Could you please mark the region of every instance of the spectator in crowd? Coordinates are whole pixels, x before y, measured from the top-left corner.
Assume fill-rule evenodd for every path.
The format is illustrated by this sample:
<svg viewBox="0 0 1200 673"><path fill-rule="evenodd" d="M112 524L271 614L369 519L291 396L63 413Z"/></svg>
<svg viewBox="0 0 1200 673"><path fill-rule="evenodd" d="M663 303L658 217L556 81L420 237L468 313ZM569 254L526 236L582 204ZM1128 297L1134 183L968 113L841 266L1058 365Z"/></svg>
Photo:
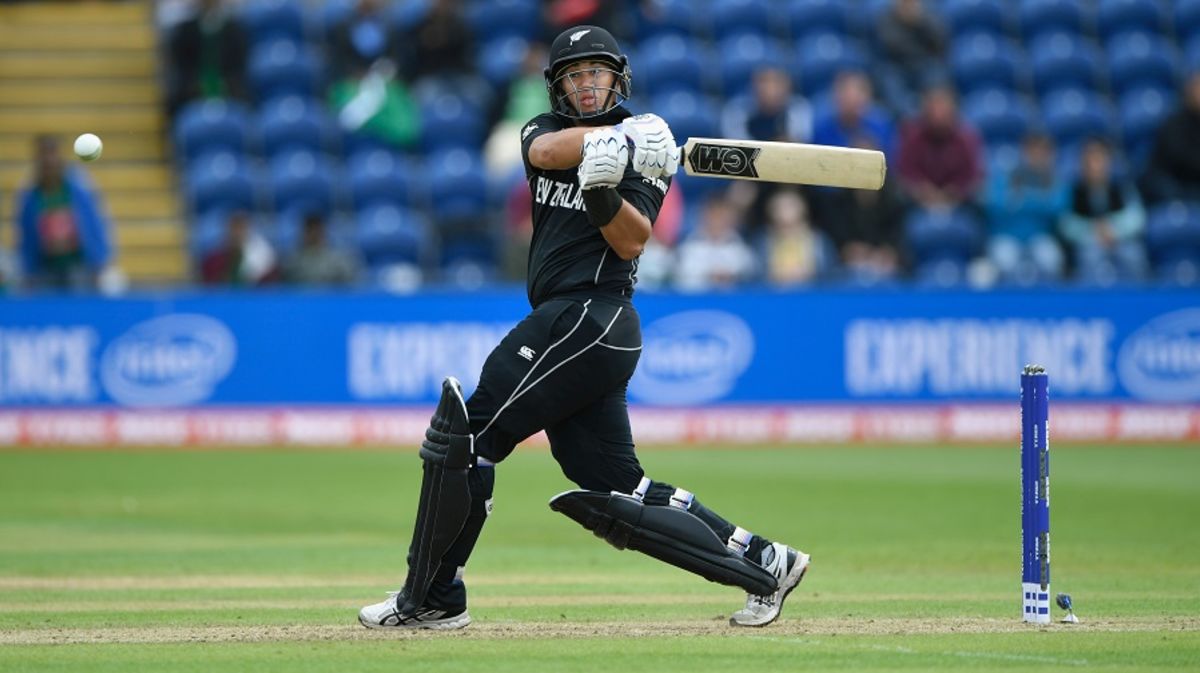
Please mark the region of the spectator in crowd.
<svg viewBox="0 0 1200 673"><path fill-rule="evenodd" d="M1196 148L1200 147L1200 70L1189 75L1184 86L1180 108L1167 118L1158 129L1150 159L1143 181L1143 189L1149 202L1154 203L1177 199L1188 200L1200 200L1200 154Z"/></svg>
<svg viewBox="0 0 1200 673"><path fill-rule="evenodd" d="M900 252L905 205L896 185L896 178L889 176L880 190L830 189L814 191L814 205L820 204L817 221L821 229L829 235L839 254L843 266L857 279L873 281L896 277L904 265ZM850 145L862 149L879 149L868 142L860 142Z"/></svg>
<svg viewBox="0 0 1200 673"><path fill-rule="evenodd" d="M1065 207L1067 191L1056 176L1053 144L1050 136L1034 130L1023 139L1020 160L1010 171L993 176L988 186L985 202L989 225L988 256L1000 278L1008 282L1032 283L1062 277L1063 255L1055 236L1057 222Z"/></svg>
<svg viewBox="0 0 1200 673"><path fill-rule="evenodd" d="M901 184L906 194L921 208L955 208L969 204L976 195L984 175L981 142L977 132L960 119L955 94L947 84L939 83L928 88L923 96L921 113L902 127L898 156Z"/></svg>
<svg viewBox="0 0 1200 673"><path fill-rule="evenodd" d="M752 93L749 100L734 99L725 104L722 119L722 129L725 136L731 138L745 138L768 141L799 142L809 142L812 131L812 109L803 97L793 95L790 77L779 67L767 66L754 72L752 84Z"/></svg>
<svg viewBox="0 0 1200 673"><path fill-rule="evenodd" d="M1115 277L1133 280L1143 278L1147 270L1147 259L1141 238L1146 218L1137 190L1133 185L1116 180L1111 171L1111 151L1105 140L1093 139L1086 143L1082 151L1080 177L1070 189L1068 207L1061 220L1062 235L1072 247L1077 276L1091 280L1108 281Z"/></svg>
<svg viewBox="0 0 1200 673"><path fill-rule="evenodd" d="M557 35L568 28L578 25L593 25L605 27L623 43L633 37L629 18L633 13L634 3L608 0L545 0L546 33L546 40L551 41Z"/></svg>
<svg viewBox="0 0 1200 673"><path fill-rule="evenodd" d="M283 271L285 280L293 284L309 286L346 286L354 284L358 280L359 268L357 260L346 251L331 246L328 241L326 222L320 214L310 213L303 218L301 240L297 250L286 260Z"/></svg>
<svg viewBox="0 0 1200 673"><path fill-rule="evenodd" d="M16 208L21 261L27 281L34 287L78 290L95 288L111 262L110 225L102 211L98 197L91 189L82 173L65 167L59 140L55 136L43 135L36 138L34 144L34 176L32 184L18 194Z"/></svg>
<svg viewBox="0 0 1200 673"><path fill-rule="evenodd" d="M721 195L714 195L704 205L698 227L680 246L677 253L675 278L677 287L686 291L702 291L730 287L753 278L758 266L758 261L753 251L740 234L740 215L735 205Z"/></svg>
<svg viewBox="0 0 1200 673"><path fill-rule="evenodd" d="M337 111L340 125L351 134L378 142L396 149L409 149L417 143L420 132L420 113L406 85L398 76L399 36L394 34L386 17L380 0L359 0L353 13L331 31L329 48L335 80L329 90L330 106Z"/></svg>
<svg viewBox="0 0 1200 673"><path fill-rule="evenodd" d="M778 286L792 286L810 283L826 270L831 262L827 256L828 244L823 234L812 227L807 204L799 189L789 188L776 191L767 202L767 233L763 252L766 263L767 281Z"/></svg>
<svg viewBox="0 0 1200 673"><path fill-rule="evenodd" d="M947 45L946 31L938 19L927 11L922 0L895 0L890 8L880 15L876 29L885 68L882 81L885 99L894 110L905 116L914 112L914 92L921 91L930 75L942 71Z"/></svg>
<svg viewBox="0 0 1200 673"><path fill-rule="evenodd" d="M433 0L426 15L412 30L406 41L411 50L406 69L412 79L441 76L459 76L473 73L475 48L473 35L462 14L461 2L457 0Z"/></svg>
<svg viewBox="0 0 1200 673"><path fill-rule="evenodd" d="M343 21L333 27L330 32L328 53L330 68L335 79L340 81L348 78L361 79L374 64L382 59L397 63L400 59L399 37L385 14L383 0L357 0L352 13Z"/></svg>
<svg viewBox="0 0 1200 673"><path fill-rule="evenodd" d="M201 264L201 280L206 286L253 287L273 283L279 276L275 251L266 239L253 230L248 213L238 211L231 214L227 221L226 239L221 245L206 255Z"/></svg>
<svg viewBox="0 0 1200 673"><path fill-rule="evenodd" d="M888 115L873 102L872 88L869 80L865 74L856 70L849 70L838 73L833 86L833 106L831 110L817 116L814 126L812 143L846 147L872 147L880 149L890 159L894 154L894 143L895 129Z"/></svg>
<svg viewBox="0 0 1200 673"><path fill-rule="evenodd" d="M490 116L498 120L494 125L485 145L484 155L490 173L503 175L519 171L520 179L525 179L519 143L513 142L513 137L520 133L524 123L546 110L546 86L543 70L547 60L546 45L532 42L527 48L520 70L509 84L503 95L498 97L495 108Z"/></svg>
<svg viewBox="0 0 1200 673"><path fill-rule="evenodd" d="M232 6L224 0L198 0L194 12L171 30L168 40L169 57L167 89L168 112L172 117L187 102L202 98L244 98L246 94L244 75L247 59L247 38Z"/></svg>

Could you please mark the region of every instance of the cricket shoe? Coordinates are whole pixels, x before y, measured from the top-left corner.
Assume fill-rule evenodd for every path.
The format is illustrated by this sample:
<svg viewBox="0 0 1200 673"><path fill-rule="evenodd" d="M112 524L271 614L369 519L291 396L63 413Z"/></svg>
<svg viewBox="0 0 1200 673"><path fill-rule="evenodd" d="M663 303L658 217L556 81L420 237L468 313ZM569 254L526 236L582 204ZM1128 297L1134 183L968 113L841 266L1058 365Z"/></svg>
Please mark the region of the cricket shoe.
<svg viewBox="0 0 1200 673"><path fill-rule="evenodd" d="M732 615L730 623L735 626L758 627L764 626L776 620L780 613L785 599L804 577L810 565L810 556L780 543L775 543L763 549L761 565L776 577L778 588L773 594L761 595L748 594L745 607Z"/></svg>
<svg viewBox="0 0 1200 673"><path fill-rule="evenodd" d="M431 607L422 607L414 615L404 616L400 614L399 607L404 601L404 596L402 592L388 592L389 598L382 602L366 606L359 611L359 621L365 627L371 629L424 629L447 630L460 629L470 625L471 619L465 608L445 610Z"/></svg>

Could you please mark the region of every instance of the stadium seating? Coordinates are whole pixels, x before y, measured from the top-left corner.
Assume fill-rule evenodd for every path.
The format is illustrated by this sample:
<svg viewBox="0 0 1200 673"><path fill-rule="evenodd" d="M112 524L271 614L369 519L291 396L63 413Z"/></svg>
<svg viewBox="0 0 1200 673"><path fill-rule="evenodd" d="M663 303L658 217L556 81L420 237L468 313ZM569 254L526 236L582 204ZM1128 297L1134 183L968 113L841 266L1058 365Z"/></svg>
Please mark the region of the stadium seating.
<svg viewBox="0 0 1200 673"><path fill-rule="evenodd" d="M404 160L390 151L379 149L361 153L351 157L347 167L347 178L351 201L355 209L359 211L383 205L391 205L411 208L423 206L425 188L418 183L422 174L421 166L413 161Z"/></svg>
<svg viewBox="0 0 1200 673"><path fill-rule="evenodd" d="M707 50L693 40L672 34L654 36L642 43L640 55L641 61L635 76L635 91L644 91L659 95L681 90L700 93L710 90L709 81L711 70Z"/></svg>
<svg viewBox="0 0 1200 673"><path fill-rule="evenodd" d="M467 5L466 17L474 35L491 39L507 37L517 37L527 40L540 39L541 4L535 0L489 0L485 2L476 2Z"/></svg>
<svg viewBox="0 0 1200 673"><path fill-rule="evenodd" d="M1181 44L1185 44L1195 37L1200 36L1200 0L1174 0L1174 23L1175 37Z"/></svg>
<svg viewBox="0 0 1200 673"><path fill-rule="evenodd" d="M262 106L259 121L262 151L269 157L293 150L304 150L319 152L336 149L334 126L324 106L314 100L292 95L270 101Z"/></svg>
<svg viewBox="0 0 1200 673"><path fill-rule="evenodd" d="M479 73L494 90L503 90L519 72L528 52L529 43L524 37L509 35L489 40L479 48L476 60L476 67Z"/></svg>
<svg viewBox="0 0 1200 673"><path fill-rule="evenodd" d="M422 145L426 152L433 153L457 148L468 149L477 149L481 147L487 133L485 113L467 98L445 93L422 102L421 109Z"/></svg>
<svg viewBox="0 0 1200 673"><path fill-rule="evenodd" d="M219 99L207 99L192 102L182 109L177 119L174 130L174 139L177 156L187 162L205 154L226 151L239 155L245 154L251 148L252 125L249 110L241 103Z"/></svg>
<svg viewBox="0 0 1200 673"><path fill-rule="evenodd" d="M833 33L811 34L799 42L792 71L793 78L799 82L801 91L808 96L814 96L829 89L838 73L844 70L864 70L868 63L866 54L860 43Z"/></svg>
<svg viewBox="0 0 1200 673"><path fill-rule="evenodd" d="M1145 238L1149 255L1156 264L1172 264L1184 261L1200 264L1200 204L1176 201L1161 205L1151 210L1148 215L1146 234Z"/></svg>
<svg viewBox="0 0 1200 673"><path fill-rule="evenodd" d="M430 226L418 212L395 205L377 205L361 210L356 217L355 228L357 243L368 266L373 267L395 264L411 264L419 266L428 263L432 241Z"/></svg>
<svg viewBox="0 0 1200 673"><path fill-rule="evenodd" d="M184 191L192 212L200 218L217 212L254 211L259 204L260 181L245 162L230 152L220 152L198 158L190 163L184 179Z"/></svg>
<svg viewBox="0 0 1200 673"><path fill-rule="evenodd" d="M314 213L329 217L334 211L337 200L335 196L338 182L332 163L323 155L303 150L280 154L271 160L269 173L275 213L290 214Z"/></svg>
<svg viewBox="0 0 1200 673"><path fill-rule="evenodd" d="M1097 4L1096 21L1096 31L1101 40L1106 41L1120 33L1130 31L1143 31L1156 34L1165 32L1167 23L1163 8L1163 3L1158 0L1099 0Z"/></svg>
<svg viewBox="0 0 1200 673"><path fill-rule="evenodd" d="M1135 88L1154 86L1173 88L1177 85L1180 70L1175 49L1166 39L1158 35L1141 32L1115 34L1107 43L1109 81L1114 94L1118 96Z"/></svg>
<svg viewBox="0 0 1200 673"><path fill-rule="evenodd" d="M977 32L956 39L950 52L950 68L960 95L968 95L976 91L994 88L1017 90L1026 89L1026 83L1024 74L1027 70L1020 56L1020 49L1014 42L1000 34Z"/></svg>
<svg viewBox="0 0 1200 673"><path fill-rule="evenodd" d="M433 217L439 220L472 219L481 219L486 216L487 196L487 182L481 158L477 153L461 148L456 148L429 155L427 164Z"/></svg>
<svg viewBox="0 0 1200 673"><path fill-rule="evenodd" d="M246 27L251 43L255 44L278 40L300 43L305 39L305 23L304 8L298 0L251 0L245 3L241 15L241 19Z"/></svg>
<svg viewBox="0 0 1200 673"><path fill-rule="evenodd" d="M786 67L786 59L780 44L770 37L755 33L741 33L726 38L717 45L717 53L722 56L718 59L718 67L721 78L721 91L726 98L743 94L749 91L754 71L764 67Z"/></svg>
<svg viewBox="0 0 1200 673"><path fill-rule="evenodd" d="M1011 31L1012 14L1001 0L946 0L940 13L952 35L964 35L979 32L990 33L998 36L1007 35Z"/></svg>
<svg viewBox="0 0 1200 673"><path fill-rule="evenodd" d="M1175 92L1173 89L1162 89L1150 86L1127 92L1120 100L1118 111L1124 149L1131 162L1137 167L1143 166L1152 146L1154 135L1159 126L1173 108Z"/></svg>
<svg viewBox="0 0 1200 673"><path fill-rule="evenodd" d="M731 37L746 33L756 34L765 37L776 34L775 26L785 26L778 18L778 11L771 0L711 0L707 17L710 22L709 33L715 40L722 41Z"/></svg>
<svg viewBox="0 0 1200 673"><path fill-rule="evenodd" d="M951 262L963 266L979 251L981 244L981 223L963 208L948 210L934 210L917 208L910 213L904 224L905 239L918 267L944 262Z"/></svg>
<svg viewBox="0 0 1200 673"><path fill-rule="evenodd" d="M973 125L988 145L1019 143L1035 122L1036 114L1031 103L1024 97L1004 89L990 89L974 93L963 100L961 109L965 119Z"/></svg>
<svg viewBox="0 0 1200 673"><path fill-rule="evenodd" d="M262 43L253 48L248 59L247 70L251 87L257 99L263 101L288 95L314 96L320 93L317 59L309 46L286 40L276 40Z"/></svg>
<svg viewBox="0 0 1200 673"><path fill-rule="evenodd" d="M1046 129L1060 147L1066 147L1074 145L1096 136L1108 138L1114 137L1113 112L1105 99L1090 91L1075 89L1066 89L1049 93L1042 101L1043 117Z"/></svg>
<svg viewBox="0 0 1200 673"><path fill-rule="evenodd" d="M1040 34L1060 32L1081 36L1092 29L1093 19L1086 4L1073 0L1021 0L1017 11L1020 32L1026 42L1030 43Z"/></svg>
<svg viewBox="0 0 1200 673"><path fill-rule="evenodd" d="M788 31L792 41L799 41L811 34L830 33L844 35L850 30L849 8L846 3L839 0L791 0L787 5Z"/></svg>
<svg viewBox="0 0 1200 673"><path fill-rule="evenodd" d="M1030 61L1035 89L1041 95L1051 90L1072 87L1084 88L1095 91L1102 90L1103 78L1100 66L1102 62L1099 52L1092 44L1080 37L1066 32L1042 33L1029 45Z"/></svg>
<svg viewBox="0 0 1200 673"><path fill-rule="evenodd" d="M702 15L707 9L706 5L689 0L655 0L640 3L637 15L637 34L641 41L664 35L673 35L690 37L696 34L696 17Z"/></svg>
<svg viewBox="0 0 1200 673"><path fill-rule="evenodd" d="M675 92L654 98L650 107L666 120L672 129L677 142L682 144L691 136L710 137L719 136L718 121L719 102L708 97L686 92Z"/></svg>

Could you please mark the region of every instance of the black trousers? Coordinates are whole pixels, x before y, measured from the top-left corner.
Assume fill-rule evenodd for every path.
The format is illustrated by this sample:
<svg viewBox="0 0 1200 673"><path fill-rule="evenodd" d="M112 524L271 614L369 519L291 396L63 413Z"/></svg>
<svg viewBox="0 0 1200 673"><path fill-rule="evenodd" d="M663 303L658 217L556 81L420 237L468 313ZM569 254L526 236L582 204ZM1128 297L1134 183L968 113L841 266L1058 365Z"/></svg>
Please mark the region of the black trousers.
<svg viewBox="0 0 1200 673"><path fill-rule="evenodd" d="M626 401L626 387L641 354L640 320L633 307L594 298L552 300L539 305L500 342L485 362L476 391L466 403L472 430L476 437L476 454L496 464L508 456L519 442L545 429L554 455L567 477L581 488L590 490L632 492L644 475L635 454Z"/></svg>

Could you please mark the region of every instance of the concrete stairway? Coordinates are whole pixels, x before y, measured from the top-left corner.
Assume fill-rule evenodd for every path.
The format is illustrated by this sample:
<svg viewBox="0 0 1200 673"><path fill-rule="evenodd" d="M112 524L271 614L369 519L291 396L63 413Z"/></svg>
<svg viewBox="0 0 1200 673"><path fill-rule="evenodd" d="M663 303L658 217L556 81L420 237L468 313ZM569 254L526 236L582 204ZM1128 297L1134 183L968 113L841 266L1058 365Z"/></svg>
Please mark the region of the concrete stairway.
<svg viewBox="0 0 1200 673"><path fill-rule="evenodd" d="M43 2L0 5L0 229L4 246L12 246L15 190L30 176L33 136L42 133L58 134L71 161L70 145L79 133L94 132L104 140L104 157L86 167L112 219L118 265L136 286L162 286L184 281L188 276L186 236L178 194L164 141L165 116L162 111L152 4L149 0L121 2Z"/></svg>

